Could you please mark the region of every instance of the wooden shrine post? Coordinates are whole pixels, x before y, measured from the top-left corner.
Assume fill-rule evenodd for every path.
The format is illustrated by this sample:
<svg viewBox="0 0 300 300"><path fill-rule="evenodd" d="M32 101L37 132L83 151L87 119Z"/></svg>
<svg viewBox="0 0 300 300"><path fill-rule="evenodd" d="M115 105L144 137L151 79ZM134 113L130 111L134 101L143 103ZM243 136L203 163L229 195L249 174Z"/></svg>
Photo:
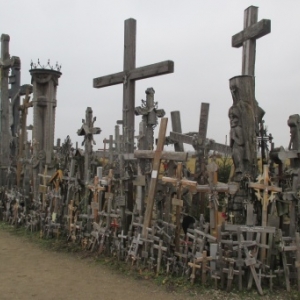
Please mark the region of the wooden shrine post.
<svg viewBox="0 0 300 300"><path fill-rule="evenodd" d="M142 67L136 68L136 20L132 19L125 20L124 45L124 58L123 71L118 73L113 74L96 78L93 79L93 88L101 88L118 84L123 84L123 126L125 130L124 132L125 150L128 153L133 153L134 149L134 127L135 95L135 81L174 72L174 61L166 61Z"/></svg>
<svg viewBox="0 0 300 300"><path fill-rule="evenodd" d="M175 242L175 249L178 253L179 250L180 244L180 238L181 226L180 221L181 217L181 213L183 205L183 200L181 200L182 194L182 187L186 186L189 187L193 187L194 190L197 186L197 182L184 179L182 179L182 163L178 163L176 173L176 178L164 177L162 177L162 181L171 183L176 185L177 189L176 193L177 198L173 198L172 201L172 205L176 206L176 221Z"/></svg>
<svg viewBox="0 0 300 300"><path fill-rule="evenodd" d="M271 21L266 19L257 22L258 18L258 7L250 6L244 12L244 30L232 36L232 47L238 48L243 46L242 75L249 75L254 76L255 72L255 63L256 43L256 39L265 36L271 32Z"/></svg>
<svg viewBox="0 0 300 300"><path fill-rule="evenodd" d="M265 227L267 226L267 222L268 212L267 210L271 195L275 193L282 192L282 188L275 186L271 185L271 182L269 176L269 172L268 165L264 165L263 168L263 174L262 179L255 183L249 183L249 187L254 189L257 191L256 194L258 197L261 197L262 206L262 226ZM266 256L266 249L262 247L261 252L261 262L264 263L264 260ZM266 239L266 235L265 231L262 235L262 237L261 244L265 245L267 243ZM262 194L263 192L262 198L261 195L261 191L263 191ZM269 192L271 193L269 196Z"/></svg>
<svg viewBox="0 0 300 300"><path fill-rule="evenodd" d="M147 203L144 220L144 224L142 234L145 238L147 231L147 227L151 227L152 214L153 210L154 203L154 199L160 166L161 159L169 159L182 161L186 161L187 157L187 153L177 152L170 152L172 153L163 152L164 145L168 119L163 117L161 120L159 131L157 146L155 151L143 150L139 150L134 152L134 156L137 158L153 158L152 170L151 177L150 186L148 192Z"/></svg>

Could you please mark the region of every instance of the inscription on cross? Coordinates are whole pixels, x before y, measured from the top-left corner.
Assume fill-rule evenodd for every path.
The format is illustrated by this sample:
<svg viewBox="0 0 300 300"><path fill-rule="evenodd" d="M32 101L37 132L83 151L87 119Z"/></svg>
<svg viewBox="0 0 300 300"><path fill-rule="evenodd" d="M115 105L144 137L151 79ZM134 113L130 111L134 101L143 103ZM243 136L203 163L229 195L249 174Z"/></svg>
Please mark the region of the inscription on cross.
<svg viewBox="0 0 300 300"><path fill-rule="evenodd" d="M135 81L174 72L174 61L165 61L158 63L136 68L136 20L132 19L125 20L124 45L124 58L123 71L118 73L93 79L93 88L101 88L118 84L123 84L123 117L124 135L125 133L124 141L126 142L125 149L126 153L133 153L134 147L134 128L135 94Z"/></svg>

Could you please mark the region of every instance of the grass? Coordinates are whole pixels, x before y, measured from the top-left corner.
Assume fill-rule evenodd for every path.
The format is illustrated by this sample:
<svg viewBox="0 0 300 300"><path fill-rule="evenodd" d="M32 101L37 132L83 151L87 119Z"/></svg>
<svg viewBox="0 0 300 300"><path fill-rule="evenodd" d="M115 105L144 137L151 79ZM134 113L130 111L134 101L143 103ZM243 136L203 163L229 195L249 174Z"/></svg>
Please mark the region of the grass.
<svg viewBox="0 0 300 300"><path fill-rule="evenodd" d="M141 264L138 266L129 262L119 261L115 256L110 256L98 255L89 251L82 250L81 246L76 243L68 243L65 237L53 238L40 238L40 232L31 232L22 227L16 228L4 222L0 222L0 229L20 238L23 238L35 244L45 250L66 253L73 255L81 259L90 258L96 265L105 266L121 274L129 276L135 280L146 281L162 287L167 291L173 293L186 295L189 300L201 296L201 299L219 299L223 300L230 299L270 299L275 300L279 299L292 300L300 299L300 295L294 287L289 294L283 287L279 288L275 283L273 292L266 288L264 290L264 296L260 296L254 287L249 291L245 289L240 292L234 288L229 292L224 291L219 289L215 289L213 281L208 281L204 286L197 279L192 286L187 277L172 276L162 272L158 274Z"/></svg>

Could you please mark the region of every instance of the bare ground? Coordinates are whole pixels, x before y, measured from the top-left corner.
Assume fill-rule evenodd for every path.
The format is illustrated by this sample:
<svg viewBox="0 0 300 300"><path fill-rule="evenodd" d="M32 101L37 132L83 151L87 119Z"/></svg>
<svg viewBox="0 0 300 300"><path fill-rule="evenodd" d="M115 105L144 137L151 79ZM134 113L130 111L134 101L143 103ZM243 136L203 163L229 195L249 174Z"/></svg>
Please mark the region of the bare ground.
<svg viewBox="0 0 300 300"><path fill-rule="evenodd" d="M290 295L281 296L277 293L261 297L254 294L254 295L228 293L216 290L196 291L188 291L180 292L165 285L161 286L154 283L150 280L139 280L132 276L126 276L108 266L96 263L94 259L80 259L78 255L51 251L39 247L36 243L32 243L28 238L14 235L7 231L0 228L0 300L35 299L41 299L45 300L60 299L95 299L116 300L120 299L127 300L141 300L170 300L195 299L298 299L298 296Z"/></svg>

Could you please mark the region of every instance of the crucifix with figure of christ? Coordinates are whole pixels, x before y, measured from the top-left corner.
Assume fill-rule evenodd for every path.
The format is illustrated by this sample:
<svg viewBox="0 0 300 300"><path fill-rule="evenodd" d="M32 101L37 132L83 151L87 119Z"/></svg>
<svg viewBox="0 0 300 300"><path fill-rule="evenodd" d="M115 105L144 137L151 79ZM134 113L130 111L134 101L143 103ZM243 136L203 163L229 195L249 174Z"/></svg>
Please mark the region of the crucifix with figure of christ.
<svg viewBox="0 0 300 300"><path fill-rule="evenodd" d="M133 153L134 149L134 129L135 107L135 81L174 72L174 62L169 60L137 68L136 67L136 19L125 19L124 46L124 54L123 71L118 73L113 74L96 78L93 79L93 88L101 88L118 84L123 84L123 124L125 139L124 137L125 145L125 151L128 153Z"/></svg>

